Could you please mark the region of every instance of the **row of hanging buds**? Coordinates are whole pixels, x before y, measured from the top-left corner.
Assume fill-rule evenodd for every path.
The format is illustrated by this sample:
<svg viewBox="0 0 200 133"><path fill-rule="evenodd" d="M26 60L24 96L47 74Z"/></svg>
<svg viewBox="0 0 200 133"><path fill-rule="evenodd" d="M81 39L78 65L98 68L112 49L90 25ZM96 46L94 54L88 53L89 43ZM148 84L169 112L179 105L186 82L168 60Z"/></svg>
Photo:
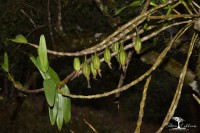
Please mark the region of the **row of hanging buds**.
<svg viewBox="0 0 200 133"><path fill-rule="evenodd" d="M87 80L88 84L88 88L91 88L90 81L90 73L92 73L94 79L96 79L97 73L98 73L101 78L101 71L100 66L101 64L100 59L96 53L95 51L95 54L91 56L91 62L89 63L88 64L86 56L85 54L85 59L82 67L82 71ZM79 75L80 69L81 71L81 66L80 59L78 57L74 58L74 60L73 65L76 72L76 75Z"/></svg>
<svg viewBox="0 0 200 133"><path fill-rule="evenodd" d="M90 74L92 73L94 79L96 79L97 73L101 78L101 70L100 68L101 64L100 59L96 52L95 53L95 54L91 56L91 62L89 63L88 64L86 56L82 67L82 71L87 80L88 84L88 88L91 88L90 81ZM122 70L125 71L126 67L127 58L127 54L125 50L124 49L124 43L122 42L115 42L112 47L112 51L115 52L117 52L116 58L120 65L120 69L122 66ZM133 46L137 54L139 54L142 47L142 43L140 38L138 34L137 33L136 38L133 38ZM104 60L108 65L112 70L111 58L111 54L110 50L106 44L106 47L103 54L104 54ZM81 68L80 58L76 57L74 59L73 65L76 72L76 75L79 75Z"/></svg>

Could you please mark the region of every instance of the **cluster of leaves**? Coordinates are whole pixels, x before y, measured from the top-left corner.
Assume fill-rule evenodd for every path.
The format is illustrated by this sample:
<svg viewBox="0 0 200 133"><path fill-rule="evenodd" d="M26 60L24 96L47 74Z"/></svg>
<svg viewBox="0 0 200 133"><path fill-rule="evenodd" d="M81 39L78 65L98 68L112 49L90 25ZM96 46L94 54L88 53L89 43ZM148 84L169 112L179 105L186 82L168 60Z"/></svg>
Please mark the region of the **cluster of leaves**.
<svg viewBox="0 0 200 133"><path fill-rule="evenodd" d="M45 38L44 35L41 35L38 50L38 57L35 58L34 56L30 55L30 58L33 63L38 69L44 80L43 82L43 86L46 99L49 106L49 115L51 123L53 126L56 122L57 123L58 129L61 130L64 122L67 123L70 121L71 117L71 103L69 98L65 97L58 93L58 89L57 91L56 86L60 81L60 79L56 72L49 66L48 59L46 44ZM28 43L27 39L22 35L17 35L15 39L9 39L12 41L17 43L26 44ZM4 55L4 63L1 64L2 67L5 72L9 73L9 69L8 56L6 52ZM62 87L60 91L66 94L68 94L70 93L68 88L66 85Z"/></svg>

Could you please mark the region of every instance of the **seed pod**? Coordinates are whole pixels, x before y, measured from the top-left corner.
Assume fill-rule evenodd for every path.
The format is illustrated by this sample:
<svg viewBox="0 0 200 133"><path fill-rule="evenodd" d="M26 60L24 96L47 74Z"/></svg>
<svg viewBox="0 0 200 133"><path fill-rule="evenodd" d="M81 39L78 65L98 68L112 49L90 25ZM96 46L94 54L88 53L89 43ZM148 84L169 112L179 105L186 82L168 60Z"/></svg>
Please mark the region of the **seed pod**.
<svg viewBox="0 0 200 133"><path fill-rule="evenodd" d="M95 52L95 56L94 54L92 62L93 64L95 69L98 70L100 69L100 60L97 54Z"/></svg>
<svg viewBox="0 0 200 133"><path fill-rule="evenodd" d="M114 43L112 48L113 52L117 52L119 49L119 42L116 42Z"/></svg>
<svg viewBox="0 0 200 133"><path fill-rule="evenodd" d="M122 44L121 43L119 54L119 61L122 66L123 70L125 70L125 66L127 59L127 54L124 49Z"/></svg>
<svg viewBox="0 0 200 133"><path fill-rule="evenodd" d="M85 77L86 77L88 84L88 88L91 88L90 83L90 68L89 64L85 61L83 64L83 70L82 70Z"/></svg>
<svg viewBox="0 0 200 133"><path fill-rule="evenodd" d="M78 57L74 58L74 60L73 65L76 72L78 72L81 68L80 61Z"/></svg>
<svg viewBox="0 0 200 133"><path fill-rule="evenodd" d="M119 57L120 57L120 53L119 50L116 56L117 61L120 63ZM120 64L120 65L121 65L122 64Z"/></svg>
<svg viewBox="0 0 200 133"><path fill-rule="evenodd" d="M108 48L107 46L104 52L104 59L105 61L112 70L110 59L111 61L111 54L109 49Z"/></svg>
<svg viewBox="0 0 200 133"><path fill-rule="evenodd" d="M98 72L99 76L101 77L100 63L100 60L96 53L95 54L92 58L92 62L94 67Z"/></svg>
<svg viewBox="0 0 200 133"><path fill-rule="evenodd" d="M137 54L139 54L142 47L142 42L140 37L138 36L140 35L137 35L134 45L135 46L133 46Z"/></svg>
<svg viewBox="0 0 200 133"><path fill-rule="evenodd" d="M94 67L93 63L90 64L91 73L93 74L93 78L96 79L97 73L97 71Z"/></svg>

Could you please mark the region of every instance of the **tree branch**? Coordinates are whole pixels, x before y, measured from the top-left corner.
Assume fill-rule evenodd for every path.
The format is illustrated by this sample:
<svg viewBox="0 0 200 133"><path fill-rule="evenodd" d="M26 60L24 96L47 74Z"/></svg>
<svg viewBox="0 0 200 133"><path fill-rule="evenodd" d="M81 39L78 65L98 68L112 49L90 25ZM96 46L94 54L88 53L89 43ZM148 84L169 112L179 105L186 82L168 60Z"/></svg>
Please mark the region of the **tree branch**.
<svg viewBox="0 0 200 133"><path fill-rule="evenodd" d="M170 120L173 116L176 109L181 95L182 89L184 82L185 77L187 70L189 60L193 50L194 44L198 36L199 35L194 33L192 38L190 46L187 57L186 61L181 74L179 80L179 82L177 86L176 92L174 96L173 100L166 116L165 117L165 118L161 126L157 131L156 133L160 133L163 129L169 122Z"/></svg>
<svg viewBox="0 0 200 133"><path fill-rule="evenodd" d="M165 4L162 4L151 9L144 13L140 15L134 19L125 24L109 36L104 40L98 44L97 44L94 46L84 50L73 53L65 52L60 52L49 50L48 49L48 53L50 53L54 55L63 56L80 56L89 54L93 54L94 53L102 50L106 48L106 46L109 46L123 38L136 27L147 19L148 18L146 17L155 12L159 9L164 7L176 1L178 0L176 0L172 2L170 1ZM33 44L29 43L27 43L31 46L38 48L38 45Z"/></svg>
<svg viewBox="0 0 200 133"><path fill-rule="evenodd" d="M151 78L151 76L149 76L145 84L143 92L142 99L140 104L140 108L137 122L137 125L134 133L140 133L140 128L141 126L144 113L145 99L146 101L147 89L148 89Z"/></svg>

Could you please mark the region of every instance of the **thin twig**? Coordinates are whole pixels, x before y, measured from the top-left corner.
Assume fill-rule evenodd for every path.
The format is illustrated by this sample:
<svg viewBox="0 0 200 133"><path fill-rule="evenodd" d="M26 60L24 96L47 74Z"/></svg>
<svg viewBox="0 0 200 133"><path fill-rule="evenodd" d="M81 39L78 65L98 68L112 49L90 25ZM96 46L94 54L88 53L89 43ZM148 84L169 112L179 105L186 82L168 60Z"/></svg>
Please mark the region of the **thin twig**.
<svg viewBox="0 0 200 133"><path fill-rule="evenodd" d="M191 2L189 3L192 8L196 14L199 14L198 10L196 9L194 4Z"/></svg>
<svg viewBox="0 0 200 133"><path fill-rule="evenodd" d="M37 27L35 23L31 17L22 9L19 10L23 13L21 14L23 14L27 17L32 24L34 28L38 28Z"/></svg>
<svg viewBox="0 0 200 133"><path fill-rule="evenodd" d="M140 130L141 126L144 113L145 99L146 101L147 89L148 89L151 78L151 76L149 76L145 84L143 92L142 99L140 104L140 108L137 122L137 125L134 133L140 133Z"/></svg>
<svg viewBox="0 0 200 133"><path fill-rule="evenodd" d="M193 4L199 9L200 9L200 7L196 2L192 1Z"/></svg>
<svg viewBox="0 0 200 133"><path fill-rule="evenodd" d="M46 25L38 25L40 26L36 26L38 27L32 30L27 34L26 38L28 38L31 34L39 29L46 27Z"/></svg>
<svg viewBox="0 0 200 133"><path fill-rule="evenodd" d="M169 20L176 18L186 18L184 19L193 18L197 18L200 16L196 14L192 15L188 14L179 14L181 15L174 14L170 14L168 15L154 16L149 16L146 18L153 20L151 19L156 19Z"/></svg>
<svg viewBox="0 0 200 133"><path fill-rule="evenodd" d="M191 41L190 46L187 57L186 61L181 74L179 79L179 83L178 83L177 87L173 100L166 116L165 117L165 118L161 126L157 131L156 133L160 133L169 122L170 120L173 116L178 104L181 94L184 81L187 70L189 60L193 50L194 44L198 36L199 35L194 33Z"/></svg>
<svg viewBox="0 0 200 133"><path fill-rule="evenodd" d="M200 106L200 98L199 98L195 95L193 93L193 96Z"/></svg>
<svg viewBox="0 0 200 133"><path fill-rule="evenodd" d="M133 50L131 51L129 51L127 58L126 64L125 68L124 73L123 72L120 76L119 82L117 88L123 87L122 86L124 82L125 76L126 78L127 69L131 60L132 56L134 52ZM119 101L120 93L116 93L115 98L115 102L113 103L116 103L119 110Z"/></svg>
<svg viewBox="0 0 200 133"><path fill-rule="evenodd" d="M96 129L88 122L84 119L84 121L90 128L90 130L91 128L94 133L98 133Z"/></svg>
<svg viewBox="0 0 200 133"><path fill-rule="evenodd" d="M62 22L62 16L61 9L62 11L61 4L61 0L57 0L57 4L58 8L56 9L58 9L57 22L57 30L62 31L63 31Z"/></svg>
<svg viewBox="0 0 200 133"><path fill-rule="evenodd" d="M72 133L74 133L74 131L70 129L69 131Z"/></svg>
<svg viewBox="0 0 200 133"><path fill-rule="evenodd" d="M50 2L51 1L47 0L47 4L48 18L48 22L49 32L52 43L53 49L55 49L55 43L53 34L52 30L51 21L51 17L50 6Z"/></svg>
<svg viewBox="0 0 200 133"><path fill-rule="evenodd" d="M150 0L147 0L145 4L143 10L142 8L141 14L142 14L147 11L150 4Z"/></svg>

